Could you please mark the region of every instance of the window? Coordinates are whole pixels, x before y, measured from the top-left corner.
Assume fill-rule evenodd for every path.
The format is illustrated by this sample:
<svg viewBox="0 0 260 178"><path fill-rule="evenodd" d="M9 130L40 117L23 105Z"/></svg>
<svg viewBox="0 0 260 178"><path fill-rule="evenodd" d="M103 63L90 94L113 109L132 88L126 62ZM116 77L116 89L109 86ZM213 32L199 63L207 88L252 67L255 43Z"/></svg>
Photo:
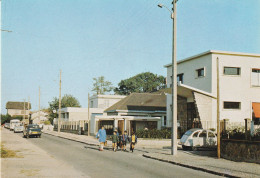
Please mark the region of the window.
<svg viewBox="0 0 260 178"><path fill-rule="evenodd" d="M224 109L240 109L240 107L241 103L239 102L224 102Z"/></svg>
<svg viewBox="0 0 260 178"><path fill-rule="evenodd" d="M183 74L178 74L177 77L177 82L179 82L183 83L183 78L184 74L182 73Z"/></svg>
<svg viewBox="0 0 260 178"><path fill-rule="evenodd" d="M199 137L206 137L207 134L206 131L202 131L204 132L200 133Z"/></svg>
<svg viewBox="0 0 260 178"><path fill-rule="evenodd" d="M252 69L251 80L251 85L254 86L260 86L260 69Z"/></svg>
<svg viewBox="0 0 260 178"><path fill-rule="evenodd" d="M224 67L224 75L240 75L240 68L236 67Z"/></svg>
<svg viewBox="0 0 260 178"><path fill-rule="evenodd" d="M199 132L195 132L193 135L193 137L197 137Z"/></svg>
<svg viewBox="0 0 260 178"><path fill-rule="evenodd" d="M212 132L208 132L208 137L215 137L214 133Z"/></svg>
<svg viewBox="0 0 260 178"><path fill-rule="evenodd" d="M164 116L164 126L168 125L167 124L167 118L168 117Z"/></svg>
<svg viewBox="0 0 260 178"><path fill-rule="evenodd" d="M204 68L201 68L196 70L197 74L197 77L204 77L205 76L205 72Z"/></svg>

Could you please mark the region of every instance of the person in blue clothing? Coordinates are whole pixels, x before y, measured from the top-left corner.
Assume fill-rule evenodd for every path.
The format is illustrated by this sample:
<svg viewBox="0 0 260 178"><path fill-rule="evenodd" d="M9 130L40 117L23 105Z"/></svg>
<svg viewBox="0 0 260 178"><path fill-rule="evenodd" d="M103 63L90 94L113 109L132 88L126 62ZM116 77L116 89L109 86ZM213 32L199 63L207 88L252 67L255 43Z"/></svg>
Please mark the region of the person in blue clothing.
<svg viewBox="0 0 260 178"><path fill-rule="evenodd" d="M126 151L126 148L127 140L129 140L127 133L127 131L124 131L124 133L121 137L122 145L122 150Z"/></svg>
<svg viewBox="0 0 260 178"><path fill-rule="evenodd" d="M102 126L101 129L100 128L96 136L97 139L99 139L100 145L99 151L100 150L101 151L103 151L103 148L106 141L106 129L105 131L104 126Z"/></svg>

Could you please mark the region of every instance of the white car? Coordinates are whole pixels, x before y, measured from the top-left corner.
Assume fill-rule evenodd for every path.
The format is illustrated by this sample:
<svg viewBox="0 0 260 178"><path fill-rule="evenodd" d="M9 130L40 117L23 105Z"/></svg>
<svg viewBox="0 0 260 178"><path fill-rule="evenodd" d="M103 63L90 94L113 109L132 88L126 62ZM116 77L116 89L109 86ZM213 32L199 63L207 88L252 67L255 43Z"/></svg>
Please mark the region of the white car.
<svg viewBox="0 0 260 178"><path fill-rule="evenodd" d="M23 132L24 128L24 126L20 125L19 126L15 126L14 129L14 133L21 132Z"/></svg>
<svg viewBox="0 0 260 178"><path fill-rule="evenodd" d="M187 131L182 137L180 141L180 143L182 146L183 150L189 150L187 149L193 150L197 150L197 148L216 148L217 144L217 137L215 133L212 131L203 129L195 128Z"/></svg>

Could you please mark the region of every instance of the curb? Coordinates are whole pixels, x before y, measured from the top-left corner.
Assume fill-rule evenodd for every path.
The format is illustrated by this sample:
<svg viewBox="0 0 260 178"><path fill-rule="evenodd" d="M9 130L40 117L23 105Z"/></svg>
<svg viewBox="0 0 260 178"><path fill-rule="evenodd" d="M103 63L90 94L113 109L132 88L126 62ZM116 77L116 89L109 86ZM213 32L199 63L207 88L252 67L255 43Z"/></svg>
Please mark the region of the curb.
<svg viewBox="0 0 260 178"><path fill-rule="evenodd" d="M64 139L65 139L77 142L92 146L99 146L99 144L88 143L83 141L75 140L77 139L68 138L64 137L49 133L43 132L45 134L57 137ZM150 153L149 152L137 149L136 150L146 153Z"/></svg>
<svg viewBox="0 0 260 178"><path fill-rule="evenodd" d="M196 170L206 172L212 174L221 176L225 177L234 178L239 178L241 177L234 176L229 174L223 173L218 172L209 170L204 168L197 167L184 164L175 162L173 161L165 160L158 158L153 157L143 154L142 156L146 158L157 160L163 162L165 162L180 166Z"/></svg>

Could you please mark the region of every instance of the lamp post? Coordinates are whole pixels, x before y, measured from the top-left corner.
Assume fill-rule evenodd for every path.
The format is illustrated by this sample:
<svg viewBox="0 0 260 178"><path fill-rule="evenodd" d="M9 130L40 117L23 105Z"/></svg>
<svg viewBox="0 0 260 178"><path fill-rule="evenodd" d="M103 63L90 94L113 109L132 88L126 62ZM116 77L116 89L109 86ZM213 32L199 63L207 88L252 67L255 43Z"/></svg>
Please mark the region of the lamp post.
<svg viewBox="0 0 260 178"><path fill-rule="evenodd" d="M176 4L178 0L173 0L172 5L173 3L173 7L171 11L167 6L166 6L162 4L158 4L158 7L163 8L161 7L165 7L171 14L171 17L173 21L173 31L172 54L172 137L171 146L172 144L171 153L172 155L176 155L177 153L177 71L176 52L176 40L177 14Z"/></svg>
<svg viewBox="0 0 260 178"><path fill-rule="evenodd" d="M58 115L59 113L58 122L58 133L60 133L61 123L61 76L62 70L60 70L60 75L59 90L59 111Z"/></svg>

